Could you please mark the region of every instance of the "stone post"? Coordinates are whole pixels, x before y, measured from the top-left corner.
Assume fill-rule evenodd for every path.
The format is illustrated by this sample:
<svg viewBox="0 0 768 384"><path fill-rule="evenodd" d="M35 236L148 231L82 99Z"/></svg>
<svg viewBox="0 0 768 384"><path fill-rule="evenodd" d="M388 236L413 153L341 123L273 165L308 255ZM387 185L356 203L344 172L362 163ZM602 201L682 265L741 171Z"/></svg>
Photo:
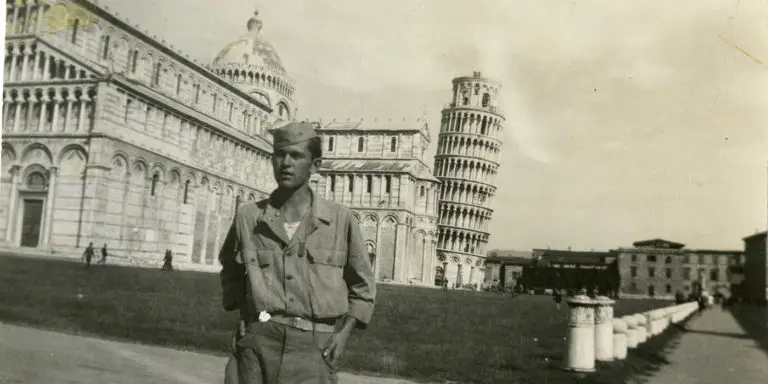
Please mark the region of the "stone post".
<svg viewBox="0 0 768 384"><path fill-rule="evenodd" d="M596 304L595 323L595 359L598 361L613 361L613 306L616 302L605 296L597 296L595 300Z"/></svg>
<svg viewBox="0 0 768 384"><path fill-rule="evenodd" d="M636 333L636 337L638 345L646 341L648 336L647 333L647 320L645 314L635 314L634 316L637 322Z"/></svg>
<svg viewBox="0 0 768 384"><path fill-rule="evenodd" d="M626 323L627 327L627 348L636 348L638 344L637 332L638 322L635 316L630 315L622 318L622 320Z"/></svg>
<svg viewBox="0 0 768 384"><path fill-rule="evenodd" d="M565 370L581 372L593 372L595 369L595 311L596 303L585 295L577 295L566 300L570 308L569 329L567 339L567 349Z"/></svg>
<svg viewBox="0 0 768 384"><path fill-rule="evenodd" d="M618 318L614 318L611 323L613 332L613 358L617 360L622 360L626 358L628 349L627 342L628 337L627 333L628 329L626 322Z"/></svg>

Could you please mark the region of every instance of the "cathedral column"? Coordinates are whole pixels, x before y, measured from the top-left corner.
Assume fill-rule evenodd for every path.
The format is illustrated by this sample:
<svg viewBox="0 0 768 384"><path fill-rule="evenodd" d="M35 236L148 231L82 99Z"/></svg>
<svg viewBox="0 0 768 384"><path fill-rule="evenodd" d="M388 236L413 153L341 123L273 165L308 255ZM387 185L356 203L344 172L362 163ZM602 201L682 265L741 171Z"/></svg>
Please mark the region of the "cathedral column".
<svg viewBox="0 0 768 384"><path fill-rule="evenodd" d="M15 81L16 71L17 73L17 67L18 57L20 53L17 46L14 46L12 50L11 57L11 65L8 81Z"/></svg>
<svg viewBox="0 0 768 384"><path fill-rule="evenodd" d="M45 228L42 234L41 244L50 248L51 242L51 235L56 192L58 168L56 167L50 167L48 171L48 192L46 200L46 208L43 223L45 223Z"/></svg>
<svg viewBox="0 0 768 384"><path fill-rule="evenodd" d="M73 104L77 99L75 98L74 93L70 90L68 90L68 95L66 99L67 101L64 124L61 130L63 132L67 131L67 127L70 125L71 119L71 115Z"/></svg>
<svg viewBox="0 0 768 384"><path fill-rule="evenodd" d="M28 43L24 49L23 53L22 64L21 78L19 79L22 81L26 81L27 79L28 66L29 62L29 58L32 54L33 53L30 48Z"/></svg>
<svg viewBox="0 0 768 384"><path fill-rule="evenodd" d="M208 232L210 220L210 215L211 207L210 209L211 202L211 198L209 194L209 190L208 186L205 186L204 194L205 200L205 210L204 225L203 238L200 257L200 261L202 264L206 264L207 249L208 237Z"/></svg>
<svg viewBox="0 0 768 384"><path fill-rule="evenodd" d="M40 57L41 51L38 49L35 50L37 51L33 53L34 57L32 75L32 80L37 80L40 78L39 73Z"/></svg>
<svg viewBox="0 0 768 384"><path fill-rule="evenodd" d="M76 131L79 132L83 131L84 126L85 114L86 108L91 100L86 93L82 93L80 100L80 104L79 117Z"/></svg>
<svg viewBox="0 0 768 384"><path fill-rule="evenodd" d="M20 165L12 165L9 171L11 175L10 186L11 186L10 197L5 236L6 243L16 245L16 241L14 237L14 230L18 221L16 215L16 209L18 201L18 185L20 174Z"/></svg>
<svg viewBox="0 0 768 384"><path fill-rule="evenodd" d="M28 102L28 107L26 112L25 121L25 130L27 131L31 131L32 126L31 128L30 124L32 120L32 116L34 112L34 106L38 101L35 95L34 94L30 94L30 98L26 101Z"/></svg>
<svg viewBox="0 0 768 384"><path fill-rule="evenodd" d="M21 110L22 105L25 101L20 91L17 95L16 100L15 109L16 107L16 113L14 114L14 118L12 132L18 132L19 130L19 126Z"/></svg>
<svg viewBox="0 0 768 384"><path fill-rule="evenodd" d="M8 120L8 116L10 112L11 108L15 107L14 106L10 104L14 101L12 97L11 99L10 92L6 92L6 94L3 100L3 104L2 125L4 127L8 127L10 122Z"/></svg>
<svg viewBox="0 0 768 384"><path fill-rule="evenodd" d="M52 101L48 98L47 94L44 93L41 99L41 104L39 118L38 127L38 131L43 133L44 129L44 124L46 120L46 116L47 106L50 101Z"/></svg>
<svg viewBox="0 0 768 384"><path fill-rule="evenodd" d="M471 264L470 269L468 281L468 284L474 284L475 272L475 266Z"/></svg>
<svg viewBox="0 0 768 384"><path fill-rule="evenodd" d="M373 267L374 277L374 281L377 281L379 278L378 274L381 256L380 254L381 244L381 235L383 224L383 220L380 218L377 227L376 241L375 248L375 253L376 255Z"/></svg>
<svg viewBox="0 0 768 384"><path fill-rule="evenodd" d="M429 248L427 239L427 235L425 235L422 240L423 245L422 254L422 265L421 278L421 282L425 284L426 277L429 273L425 270L429 268L430 263L429 252Z"/></svg>
<svg viewBox="0 0 768 384"><path fill-rule="evenodd" d="M50 78L50 70L52 59L50 53L46 53L45 61L44 62L44 66L42 74L42 79L45 80L49 80Z"/></svg>
<svg viewBox="0 0 768 384"><path fill-rule="evenodd" d="M35 33L36 33L40 32L41 24L43 16L42 16L45 10L45 4L38 0L37 11L35 25Z"/></svg>
<svg viewBox="0 0 768 384"><path fill-rule="evenodd" d="M20 6L14 1L13 17L12 26L12 30L11 32L15 34L20 32L18 30L19 24L18 26L19 18L19 14Z"/></svg>

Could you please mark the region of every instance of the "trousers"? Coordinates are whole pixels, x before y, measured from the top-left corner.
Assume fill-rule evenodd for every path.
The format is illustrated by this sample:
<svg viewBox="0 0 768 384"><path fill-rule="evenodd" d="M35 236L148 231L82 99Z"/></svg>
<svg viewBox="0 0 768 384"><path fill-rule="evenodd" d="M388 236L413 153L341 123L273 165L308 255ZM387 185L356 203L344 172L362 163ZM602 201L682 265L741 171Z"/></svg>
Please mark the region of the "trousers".
<svg viewBox="0 0 768 384"><path fill-rule="evenodd" d="M334 333L305 331L272 322L256 322L249 323L246 327L246 334L235 345L236 358L231 358L226 367L225 383L256 384L337 384L337 367L333 366L322 354L322 349Z"/></svg>

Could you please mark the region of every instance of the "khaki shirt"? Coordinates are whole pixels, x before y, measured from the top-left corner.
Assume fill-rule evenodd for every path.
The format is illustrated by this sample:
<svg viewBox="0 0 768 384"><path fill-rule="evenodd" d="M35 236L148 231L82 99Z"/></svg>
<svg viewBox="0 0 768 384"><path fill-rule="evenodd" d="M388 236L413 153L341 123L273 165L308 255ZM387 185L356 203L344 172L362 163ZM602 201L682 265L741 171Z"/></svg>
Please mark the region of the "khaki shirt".
<svg viewBox="0 0 768 384"><path fill-rule="evenodd" d="M240 309L241 314L255 315L263 311L301 317L318 321L329 321L347 315L355 317L360 328L365 328L372 317L375 294L375 281L358 222L349 208L320 198L313 193L312 207L290 240L285 232L284 221L279 210L271 205L269 199L245 204L239 208L219 256L222 267L221 276L224 308L229 311Z"/></svg>

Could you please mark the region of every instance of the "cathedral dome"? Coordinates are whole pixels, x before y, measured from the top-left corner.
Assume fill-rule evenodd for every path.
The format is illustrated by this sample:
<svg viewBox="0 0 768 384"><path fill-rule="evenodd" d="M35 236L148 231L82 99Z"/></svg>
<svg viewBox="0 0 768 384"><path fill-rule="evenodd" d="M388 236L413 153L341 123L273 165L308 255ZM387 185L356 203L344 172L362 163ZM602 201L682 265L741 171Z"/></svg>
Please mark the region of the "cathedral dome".
<svg viewBox="0 0 768 384"><path fill-rule="evenodd" d="M228 44L216 55L210 66L210 70L225 80L241 89L259 101L273 109L280 118L289 119L295 113L294 97L294 82L288 75L276 50L261 34L262 24L257 10L251 18L246 23L247 33Z"/></svg>
<svg viewBox="0 0 768 384"><path fill-rule="evenodd" d="M259 14L257 10L252 17L248 20L247 25L248 32L234 41L226 45L216 56L212 64L214 67L224 65L231 63L235 64L267 69L271 70L277 74L285 74L286 72L279 56L274 47L261 36L262 22L258 16Z"/></svg>

